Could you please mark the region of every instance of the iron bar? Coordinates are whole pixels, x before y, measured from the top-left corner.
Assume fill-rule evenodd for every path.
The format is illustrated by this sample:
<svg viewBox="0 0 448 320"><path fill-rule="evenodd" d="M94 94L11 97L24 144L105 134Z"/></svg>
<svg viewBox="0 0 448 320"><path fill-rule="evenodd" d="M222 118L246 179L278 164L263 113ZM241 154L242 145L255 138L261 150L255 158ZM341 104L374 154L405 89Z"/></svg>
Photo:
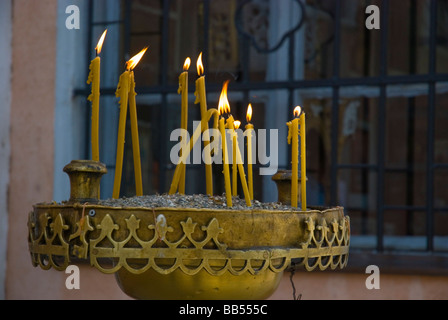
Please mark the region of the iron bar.
<svg viewBox="0 0 448 320"><path fill-rule="evenodd" d="M205 66L204 71L205 79L209 78L208 77L209 67L208 63L209 59L209 42L210 32L209 34L210 26L210 0L203 0L202 7L202 29L203 35L202 46L199 51L203 52L202 58L204 66ZM206 168L205 164L201 160L200 168L202 168L198 172L198 176L201 181L206 181ZM205 184L200 186L198 192L206 194L206 188ZM205 99L208 99L207 95Z"/></svg>
<svg viewBox="0 0 448 320"><path fill-rule="evenodd" d="M411 97L406 101L408 102L407 113L407 131L406 135L407 139L407 149L406 160L407 164L406 181L406 206L412 206L414 202L414 186L415 182L414 175L414 163L415 159L414 155L415 149L415 97ZM411 0L409 14L410 17L409 22L409 74L415 74L416 70L416 62L417 56L416 52L417 46L417 8L416 0ZM414 214L412 210L409 210L406 214L406 235L414 235Z"/></svg>
<svg viewBox="0 0 448 320"><path fill-rule="evenodd" d="M131 47L130 43L131 41L131 25L130 18L131 20L132 2L130 1L125 1L124 10L124 18L125 16L123 27L124 27L123 48L123 53L124 51L123 57L127 60L132 57L131 56L131 51L130 53Z"/></svg>
<svg viewBox="0 0 448 320"><path fill-rule="evenodd" d="M448 82L448 74L436 74L432 75L426 74L420 74L418 75L406 75L377 77L341 78L336 80L332 79L309 80L281 81L253 82L249 83L237 82L232 83L232 91L241 91L294 89L300 88L305 89L336 87L361 86L369 86L374 87L398 84L426 84L429 82ZM139 94L153 94L176 93L178 86L175 84L168 84L165 86L160 85L150 86L143 86L137 87ZM207 92L214 93L219 93L222 88L222 83L207 83ZM117 88L101 88L101 95L114 95ZM89 93L89 88L79 88L74 91L74 95L85 95Z"/></svg>
<svg viewBox="0 0 448 320"><path fill-rule="evenodd" d="M166 179L165 175L166 171L164 165L167 161L167 146L166 141L168 141L167 130L168 121L167 117L168 113L168 103L167 96L168 92L162 92L162 100L159 112L159 133L158 150L160 150L159 157L159 192L163 194L166 190L165 181ZM169 22L170 0L162 0L163 9L162 7L161 32L162 35L161 40L162 41L161 48L161 71L159 84L163 87L168 86L168 70L169 36Z"/></svg>
<svg viewBox="0 0 448 320"><path fill-rule="evenodd" d="M429 81L428 86L429 86L428 91L427 138L427 148L426 187L426 198L427 208L426 221L427 251L434 251L434 194L434 143L435 133L434 129L435 123L435 104L436 94L434 81ZM431 0L430 5L430 23L429 46L429 74L433 76L436 72L436 43L437 21L437 4L436 0Z"/></svg>
<svg viewBox="0 0 448 320"><path fill-rule="evenodd" d="M294 82L294 73L295 69L294 56L294 33L292 33L288 38L288 81L290 82ZM290 119L294 109L295 108L293 98L294 93L294 89L292 88L288 88L288 108L286 108L287 112L286 119ZM292 150L291 148L287 148L287 159L292 159ZM291 161L289 164L291 165Z"/></svg>
<svg viewBox="0 0 448 320"><path fill-rule="evenodd" d="M423 206L407 205L385 205L384 208L385 212L387 210L395 210L418 211L425 211L427 207Z"/></svg>
<svg viewBox="0 0 448 320"><path fill-rule="evenodd" d="M335 206L337 203L337 195L338 157L339 124L339 88L340 72L340 52L341 30L341 0L334 1L334 24L333 69L332 79L334 83L332 86L333 93L332 98L331 123L331 152L330 156L331 160L330 177L330 205Z"/></svg>
<svg viewBox="0 0 448 320"><path fill-rule="evenodd" d="M92 51L93 31L93 0L89 0L88 5L88 12L87 14L88 18L89 31L87 36L86 57L86 64L91 60L93 49ZM86 99L85 101L87 120L86 118L85 139L86 142L84 146L84 159L90 159L90 154L91 150L90 143L91 143L89 137L90 137L91 123L91 106L90 102ZM90 89L86 82L84 88L86 98L90 93Z"/></svg>
<svg viewBox="0 0 448 320"><path fill-rule="evenodd" d="M386 115L387 93L385 84L380 84L380 94L378 104L378 121L377 162L378 166L377 175L377 250L381 253L384 249L384 199L385 185L384 181L385 165L385 143L386 139L385 135L386 125L385 127ZM385 78L387 75L388 59L387 61L388 38L389 0L382 0L381 4L380 37L380 78Z"/></svg>
<svg viewBox="0 0 448 320"><path fill-rule="evenodd" d="M125 20L113 20L109 21L103 21L93 22L92 21L91 26L103 26L107 25L120 24L125 23Z"/></svg>

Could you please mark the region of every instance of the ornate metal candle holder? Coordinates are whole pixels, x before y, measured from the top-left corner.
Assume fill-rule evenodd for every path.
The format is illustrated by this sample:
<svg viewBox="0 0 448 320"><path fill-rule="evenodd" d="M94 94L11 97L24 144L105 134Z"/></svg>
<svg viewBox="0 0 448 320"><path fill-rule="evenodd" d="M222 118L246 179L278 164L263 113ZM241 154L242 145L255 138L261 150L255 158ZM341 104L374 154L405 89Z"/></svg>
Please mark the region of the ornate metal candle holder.
<svg viewBox="0 0 448 320"><path fill-rule="evenodd" d="M308 211L232 210L169 208L112 207L95 204L95 199L86 203L74 199L86 199L73 191L73 180L71 200L63 204L37 204L29 216L29 247L33 265L46 270L52 267L63 271L69 264L86 261L103 273L114 273L122 290L131 297L142 299L261 299L269 297L276 289L285 270L302 267L308 271L342 268L346 266L348 259L350 235L349 217L345 216L342 207L329 208L311 207ZM97 172L86 173L101 176L103 169L100 164ZM90 185L93 190L99 185Z"/></svg>

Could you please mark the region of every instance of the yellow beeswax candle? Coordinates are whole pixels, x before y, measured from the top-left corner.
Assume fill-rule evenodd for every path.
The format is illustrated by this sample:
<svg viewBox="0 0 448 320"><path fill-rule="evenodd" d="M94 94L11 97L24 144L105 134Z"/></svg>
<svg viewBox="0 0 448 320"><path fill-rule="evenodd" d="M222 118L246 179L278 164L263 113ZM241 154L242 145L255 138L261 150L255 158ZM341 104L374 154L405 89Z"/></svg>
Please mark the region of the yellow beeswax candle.
<svg viewBox="0 0 448 320"><path fill-rule="evenodd" d="M194 93L196 97L195 104L200 104L201 119L204 119L207 113L207 105L205 84L204 67L202 61L202 51L198 57L197 64L197 70L199 78L196 80L195 84L196 88ZM209 195L213 195L212 165L211 164L211 156L209 153L205 153L204 155L206 175L206 193ZM203 128L202 132L204 132L204 149L210 143L209 140L210 139L208 131L208 122L203 124L204 128Z"/></svg>
<svg viewBox="0 0 448 320"><path fill-rule="evenodd" d="M92 160L99 161L99 112L100 90L100 68L101 60L99 55L101 51L107 32L107 28L101 36L95 49L96 51L96 58L91 61L89 68L90 72L88 77L87 84L91 84L91 93L87 99L92 102L91 134L91 140Z"/></svg>
<svg viewBox="0 0 448 320"><path fill-rule="evenodd" d="M232 139L232 156L233 160L232 165L232 194L233 196L237 196L237 174L238 168L236 152L237 154L237 139L238 137L236 132L232 127L231 131ZM236 128L237 130L236 125L237 122L235 120L234 124L235 130Z"/></svg>
<svg viewBox="0 0 448 320"><path fill-rule="evenodd" d="M247 206L251 206L251 198L247 184L247 182L244 169L243 162L240 151L237 138L237 132L234 132L234 138L235 136L234 142L235 148L234 146L235 154L236 154L235 161L237 164L237 166L245 198L246 204ZM234 121L235 129L238 129L240 125L240 121Z"/></svg>
<svg viewBox="0 0 448 320"><path fill-rule="evenodd" d="M245 174L242 158L238 146L237 147L237 152L238 170L243 190L243 193L245 197L246 204L247 206L251 206L252 205L249 191Z"/></svg>
<svg viewBox="0 0 448 320"><path fill-rule="evenodd" d="M230 181L229 162L227 151L226 140L226 132L224 120L222 117L219 121L219 129L221 136L222 145L223 161L223 170L225 182L225 186L227 205L228 207L232 207L232 194Z"/></svg>
<svg viewBox="0 0 448 320"><path fill-rule="evenodd" d="M237 136L235 135L234 126L234 119L232 115L230 115L226 121L226 129L228 129L230 133L230 136L232 140L232 195L235 196L237 195L237 180L238 168L236 158L236 140Z"/></svg>
<svg viewBox="0 0 448 320"><path fill-rule="evenodd" d="M99 161L99 107L100 85L100 57L96 57L96 58L92 60L89 68L90 72L89 77L87 83L92 85L92 92L87 99L92 102L91 134L92 161Z"/></svg>
<svg viewBox="0 0 448 320"><path fill-rule="evenodd" d="M299 121L298 117L287 123L289 128L288 133L288 144L292 144L292 162L291 183L291 206L297 209L298 203L298 149ZM294 111L294 115L295 117L299 116L300 112L300 107L296 107Z"/></svg>
<svg viewBox="0 0 448 320"><path fill-rule="evenodd" d="M254 199L253 190L253 169L252 140L252 135L254 128L254 126L250 123L252 116L252 107L250 103L247 110L246 119L248 123L245 127L247 134L247 152L248 166L247 164L248 170L248 186L249 190L250 198L252 201Z"/></svg>
<svg viewBox="0 0 448 320"><path fill-rule="evenodd" d="M237 194L237 172L239 172L240 177L247 206L251 206L251 201L247 186L247 181L246 181L243 163L235 133L235 123L237 123L238 128L241 123L235 121L232 115L230 115L230 111L231 111L227 96L227 90L229 81L226 81L224 84L220 99L219 106L220 114L227 113L229 114L229 116L224 127L230 130L231 135L232 139L233 153L233 170L232 174L233 178L232 182L233 190L232 194L236 196Z"/></svg>
<svg viewBox="0 0 448 320"><path fill-rule="evenodd" d="M219 129L221 137L221 145L223 161L223 170L225 182L225 186L227 205L228 207L232 207L232 192L230 178L229 165L228 167L229 162L227 150L226 137L226 125L222 116L219 120ZM220 95L218 107L218 111L220 116L229 111L230 107L227 96L227 90L229 81L225 81Z"/></svg>
<svg viewBox="0 0 448 320"><path fill-rule="evenodd" d="M137 126L137 118L135 100L135 94L131 94L131 76L132 70L134 69L145 53L147 49L147 46L127 62L127 69L120 77L116 92L116 97L119 97L120 111L117 144L116 165L115 170L113 194L112 197L115 199L119 198L122 172L126 125L127 109L130 96L132 100L132 107L136 112L131 116L133 121L131 125L133 144L134 167L138 160L139 165L134 168L135 172L141 176L140 158L139 147L137 148L139 144ZM141 182L138 182L139 178L136 177L136 188L140 194L142 191L138 185ZM132 92L135 93L134 87Z"/></svg>
<svg viewBox="0 0 448 320"><path fill-rule="evenodd" d="M188 71L191 62L190 58L186 58L183 68L184 72L183 71L179 77L179 83L178 94L181 94L181 129L187 130L188 126ZM185 194L186 165L185 163L181 163L181 174L179 182L179 194Z"/></svg>
<svg viewBox="0 0 448 320"><path fill-rule="evenodd" d="M125 137L126 121L128 101L129 96L130 82L130 71L126 71L121 74L119 79L119 83L116 92L116 96L120 98L119 104L120 106L120 111L118 132L116 160L114 182L113 195L111 196L115 199L118 199L120 194L120 188L121 182L123 161L124 149Z"/></svg>
<svg viewBox="0 0 448 320"><path fill-rule="evenodd" d="M305 117L305 113L301 113L303 114L300 117L300 126L301 148L301 193L302 211L306 211L307 204L306 197L306 142L306 132Z"/></svg>
<svg viewBox="0 0 448 320"><path fill-rule="evenodd" d="M136 98L134 72L130 70L130 83L129 102L129 106L131 127L132 145L133 149L134 169L136 189L136 196L143 196L143 186L142 179L141 162L139 141L138 126L137 112L136 103Z"/></svg>

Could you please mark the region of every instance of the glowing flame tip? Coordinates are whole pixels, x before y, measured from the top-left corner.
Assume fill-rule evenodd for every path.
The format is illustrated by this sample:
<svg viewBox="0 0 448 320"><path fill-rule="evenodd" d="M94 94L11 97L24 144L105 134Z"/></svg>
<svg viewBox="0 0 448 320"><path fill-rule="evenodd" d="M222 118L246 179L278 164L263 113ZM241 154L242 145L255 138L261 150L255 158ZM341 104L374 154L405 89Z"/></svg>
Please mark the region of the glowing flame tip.
<svg viewBox="0 0 448 320"><path fill-rule="evenodd" d="M229 80L228 80L224 82L222 90L219 101L218 108L219 114L221 115L225 113L230 113L230 105L227 96L227 90L229 82Z"/></svg>
<svg viewBox="0 0 448 320"><path fill-rule="evenodd" d="M235 120L234 123L234 127L235 129L239 129L239 128L241 124L242 123L238 120Z"/></svg>
<svg viewBox="0 0 448 320"><path fill-rule="evenodd" d="M252 118L253 109L252 111L252 105L249 103L247 110L246 119L249 124L251 120Z"/></svg>
<svg viewBox="0 0 448 320"><path fill-rule="evenodd" d="M297 106L294 110L294 115L295 117L299 117L302 111L300 106Z"/></svg>
<svg viewBox="0 0 448 320"><path fill-rule="evenodd" d="M133 57L127 62L127 69L129 70L133 70L137 65L145 53L147 51L148 47L146 47Z"/></svg>
<svg viewBox="0 0 448 320"><path fill-rule="evenodd" d="M183 70L186 71L189 69L191 63L191 59L188 57L187 57L184 63Z"/></svg>
<svg viewBox="0 0 448 320"><path fill-rule="evenodd" d="M201 52L198 58L197 63L197 71L199 76L202 76L204 73L204 67L202 61L202 52Z"/></svg>
<svg viewBox="0 0 448 320"><path fill-rule="evenodd" d="M99 40L95 49L98 56L101 52L102 48L107 32L107 28L103 33Z"/></svg>

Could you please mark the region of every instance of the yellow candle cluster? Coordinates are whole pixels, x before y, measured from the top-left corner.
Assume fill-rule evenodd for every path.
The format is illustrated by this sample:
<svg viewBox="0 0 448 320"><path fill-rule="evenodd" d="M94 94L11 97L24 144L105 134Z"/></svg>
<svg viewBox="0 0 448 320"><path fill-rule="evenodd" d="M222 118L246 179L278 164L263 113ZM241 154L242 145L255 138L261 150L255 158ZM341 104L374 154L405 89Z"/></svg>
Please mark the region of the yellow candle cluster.
<svg viewBox="0 0 448 320"><path fill-rule="evenodd" d="M197 69L199 78L195 81L196 87L195 94L196 98L195 103L200 105L201 119L201 128L195 131L198 135L197 139L200 135L200 133L204 133L204 147L209 146L208 122L213 114L207 111L213 110L218 111L214 109L207 110L205 83L204 69L202 61L202 52L197 59ZM182 110L181 121L181 128L187 130L188 98L188 69L191 61L188 57L184 65L184 71L179 78L179 86L178 93L182 93L182 101L181 106ZM173 194L177 191L181 194L185 194L185 165L186 157L190 154L183 155L181 150L181 159L185 159L178 164L170 187L169 194ZM212 174L211 157L210 153L205 153L206 166L206 193L209 195L213 195L213 185ZM217 121L215 129L219 128ZM190 144L192 148L195 143ZM179 174L176 174L177 169ZM193 139L195 137L193 133Z"/></svg>
<svg viewBox="0 0 448 320"><path fill-rule="evenodd" d="M178 161L174 174L172 182L170 187L169 194L174 194L178 189L181 175L182 165L181 164L186 162L186 160L197 141L201 135L202 129L204 127L204 123L208 123L208 122L213 116L214 118L213 128L217 129L219 125L218 120L219 114L217 109L209 109L206 113L205 117L201 121L201 126L198 126L194 131L192 139L190 139L189 149L187 153L182 153Z"/></svg>
<svg viewBox="0 0 448 320"><path fill-rule="evenodd" d="M251 206L251 197L248 188L240 150L238 144L237 134L232 127L238 130L241 121L234 121L232 116L230 114L228 121L228 125L226 126L230 129L233 140L233 182L233 195L236 196L237 194L237 171L238 171L244 194L246 203L249 206Z"/></svg>
<svg viewBox="0 0 448 320"><path fill-rule="evenodd" d="M127 109L129 105L134 164L136 191L136 195L140 196L143 195L142 179L139 142L137 112L136 103L135 80L133 70L148 49L146 48L139 53L127 62L127 66L126 70L120 77L116 92L116 96L120 98L119 104L120 108L116 161L116 168L114 180L113 198L119 198L122 172L124 149ZM97 57L91 61L89 74L87 84L92 84L92 91L88 98L92 103L92 120L91 133L92 155L92 160L99 161L99 110L100 88L100 63L101 61L99 56L107 33L107 28L101 36L95 49Z"/></svg>
<svg viewBox="0 0 448 320"><path fill-rule="evenodd" d="M251 198L248 189L242 160L235 131L234 132L236 122L230 112L230 105L227 97L227 93L229 81L226 81L223 86L219 102L219 108L220 114L228 113L229 115L225 125L224 124L224 119L221 119L224 126L224 130L220 128L222 139L223 163L227 201L227 205L231 207L231 199L230 194L237 196L237 172L239 173L240 179L242 185L246 203L247 206L251 206ZM232 185L233 189L230 189L230 176L228 164L229 164L226 143L225 128L229 129L232 140L232 150L233 148L232 156L233 160ZM239 127L238 123L237 127Z"/></svg>
<svg viewBox="0 0 448 320"><path fill-rule="evenodd" d="M189 149L180 153L180 158L175 170L169 193L173 194L177 191L181 194L185 194L186 172L186 160L198 139L204 134L204 149L209 151L204 153L206 165L206 193L213 196L212 164L210 148L205 148L211 143L208 131L210 118L214 117L213 128L219 130L221 138L221 144L227 206L232 208L232 195L237 196L238 176L241 183L247 206L251 206L254 197L253 188L253 172L252 135L255 127L251 124L252 114L252 104L248 105L246 120L248 175L247 180L244 169L243 162L238 144L238 132L241 122L234 119L230 112L230 106L227 96L228 80L224 83L219 100L218 109L207 109L204 69L201 52L197 61L198 78L195 83L196 87L195 94L196 98L195 103L200 105L201 119L201 125L196 128L189 142ZM123 163L127 110L129 105L136 188L136 196L143 195L136 101L134 69L147 50L146 48L127 62L126 69L120 76L116 94L119 99L120 111L115 172L113 194L113 198L119 198ZM288 143L292 145L292 167L291 206L297 208L299 143L298 137L300 136L302 210L306 210L306 138L305 115L298 106L294 111L295 118L287 123L288 129ZM92 126L91 130L92 152L93 161L99 161L99 109L100 87L100 65L101 61L99 56L107 31L106 29L100 39L96 48L97 57L91 61L89 75L87 83L92 85L92 92L87 99L92 102ZM188 57L184 64L184 70L179 77L179 83L178 94L181 94L181 129L188 130L188 71L191 61ZM232 148L232 180L230 174L226 129L230 132ZM223 118L227 114L227 121Z"/></svg>
<svg viewBox="0 0 448 320"><path fill-rule="evenodd" d="M230 106L227 96L228 80L223 85L218 105L219 121L215 122L220 131L223 162L223 171L227 206L232 208L232 196L237 196L238 173L242 186L247 206L251 206L254 197L253 190L253 169L252 136L255 127L250 123L252 116L252 105L249 103L246 117L247 123L245 127L247 134L247 142L248 176L246 180L243 162L238 144L237 128L242 124L230 115ZM291 207L298 207L298 174L299 152L299 135L300 139L301 186L302 210L306 210L306 139L305 114L301 112L301 108L297 107L294 111L296 118L286 124L289 126L288 143L292 145ZM182 186L182 172L184 172L185 162L201 133L207 134L205 141L209 142L208 131L208 122L211 116L207 111L205 92L205 79L203 75L202 52L198 58L197 67L199 77L196 81L195 102L200 104L201 116L201 128L196 129L190 142L190 149L188 154L182 154L177 165L169 193L173 194L179 189L179 193L183 193ZM213 194L210 154L205 153L206 160L206 182L207 194ZM230 176L229 159L226 134L226 129L229 130L232 143L232 177ZM182 74L179 78L180 82L179 93L184 93L187 86L184 82L187 77ZM187 102L182 98L182 112L185 113ZM224 114L228 115L225 122ZM184 116L180 123L184 123ZM185 125L180 126L185 129Z"/></svg>

